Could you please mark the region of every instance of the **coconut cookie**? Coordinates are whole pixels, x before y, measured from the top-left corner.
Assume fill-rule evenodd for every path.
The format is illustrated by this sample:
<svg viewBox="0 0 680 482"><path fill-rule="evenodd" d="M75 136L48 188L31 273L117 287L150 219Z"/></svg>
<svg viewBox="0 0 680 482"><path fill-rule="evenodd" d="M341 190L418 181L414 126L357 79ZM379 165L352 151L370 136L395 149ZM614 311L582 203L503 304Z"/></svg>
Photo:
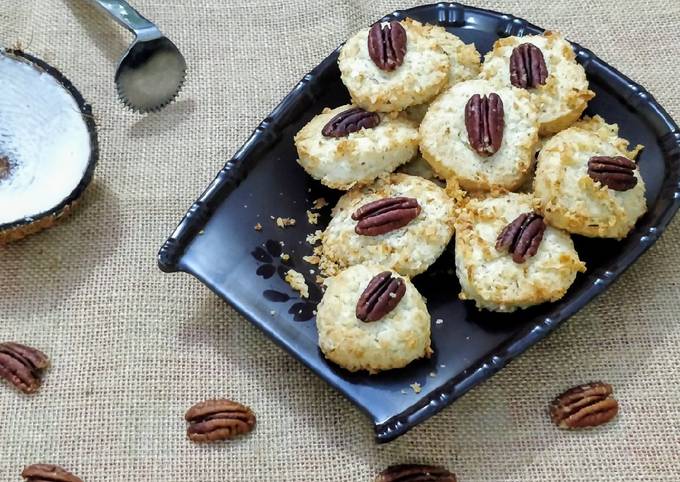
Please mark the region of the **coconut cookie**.
<svg viewBox="0 0 680 482"><path fill-rule="evenodd" d="M482 68L481 77L495 82L503 86L512 86L528 90L539 111L540 135L547 135L558 132L568 127L577 120L585 109L589 100L595 95L588 87L588 82L583 67L577 63L572 46L557 33L547 32L543 35L504 38L496 41L492 50L486 55Z"/></svg>
<svg viewBox="0 0 680 482"><path fill-rule="evenodd" d="M340 198L333 211L333 216L322 237L322 250L321 269L328 275L332 275L340 269L365 262L380 264L407 276L414 276L426 270L440 255L452 237L455 202L445 190L428 180L404 174L392 174L368 186L353 189Z"/></svg>
<svg viewBox="0 0 680 482"><path fill-rule="evenodd" d="M498 188L514 190L524 182L534 163L534 154L538 141L538 121L537 110L526 91L512 87L501 87L486 80L471 80L456 84L440 95L430 106L420 126L420 148L423 156L442 178L456 177L463 190L490 190Z"/></svg>
<svg viewBox="0 0 680 482"><path fill-rule="evenodd" d="M395 114L384 114L369 112L351 105L344 105L334 109L326 109L314 118L298 132L294 139L301 166L313 177L325 185L337 189L349 189L355 184L368 184L380 175L391 172L399 166L414 157L418 148L418 131L413 123Z"/></svg>
<svg viewBox="0 0 680 482"><path fill-rule="evenodd" d="M342 81L349 91L354 103L368 110L385 112L400 111L410 106L429 102L448 82L450 63L449 57L435 39L430 37L428 28L416 21L409 19L401 21L381 22L375 24L370 28L362 30L347 40L339 55L339 65Z"/></svg>
<svg viewBox="0 0 680 482"><path fill-rule="evenodd" d="M478 308L483 308L494 311L507 312L562 298L575 279L577 272L585 272L585 265L579 258L569 234L546 224L541 216L534 211L534 201L531 195L511 193L502 196L472 199L459 211L456 223L455 257L456 271L462 290L459 296L461 300L474 300Z"/></svg>
<svg viewBox="0 0 680 482"><path fill-rule="evenodd" d="M597 116L582 121L555 136L546 143L539 154L534 185L536 197L541 201L543 216L552 224L573 233L591 237L624 238L642 215L646 212L645 185L634 160L642 147L638 145L632 151L628 150L629 142L619 137L617 124L607 124L601 117Z"/></svg>
<svg viewBox="0 0 680 482"><path fill-rule="evenodd" d="M317 310L316 320L319 337L319 346L326 358L350 371L366 370L372 374L385 370L404 367L413 360L431 355L430 340L430 318L424 299L408 279L382 266L361 264L350 267L325 281L327 288Z"/></svg>

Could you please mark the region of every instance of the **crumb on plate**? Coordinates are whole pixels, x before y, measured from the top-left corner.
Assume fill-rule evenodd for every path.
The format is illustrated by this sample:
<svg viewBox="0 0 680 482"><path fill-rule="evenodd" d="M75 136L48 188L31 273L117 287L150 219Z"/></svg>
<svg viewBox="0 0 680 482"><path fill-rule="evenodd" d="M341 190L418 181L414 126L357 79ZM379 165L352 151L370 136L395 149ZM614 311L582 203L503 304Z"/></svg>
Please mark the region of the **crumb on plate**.
<svg viewBox="0 0 680 482"><path fill-rule="evenodd" d="M289 269L285 276L285 281L295 290L299 292L302 298L308 298L309 294L309 290L303 275L293 269Z"/></svg>
<svg viewBox="0 0 680 482"><path fill-rule="evenodd" d="M314 213L308 210L306 211L308 222L311 224L315 225L318 223L319 213Z"/></svg>
<svg viewBox="0 0 680 482"><path fill-rule="evenodd" d="M313 201L312 211L313 210L319 210L328 205L328 202L322 197L319 198Z"/></svg>
<svg viewBox="0 0 680 482"><path fill-rule="evenodd" d="M302 259L309 264L318 265L320 261L320 257L316 255L311 255L313 256L303 256L303 258Z"/></svg>
<svg viewBox="0 0 680 482"><path fill-rule="evenodd" d="M276 223L278 227L283 229L290 226L294 226L296 224L296 220L292 218L285 218L277 217L276 219Z"/></svg>
<svg viewBox="0 0 680 482"><path fill-rule="evenodd" d="M313 233L311 233L307 235L306 239L307 243L312 244L314 244L320 240L322 235L323 234L321 230L317 230Z"/></svg>

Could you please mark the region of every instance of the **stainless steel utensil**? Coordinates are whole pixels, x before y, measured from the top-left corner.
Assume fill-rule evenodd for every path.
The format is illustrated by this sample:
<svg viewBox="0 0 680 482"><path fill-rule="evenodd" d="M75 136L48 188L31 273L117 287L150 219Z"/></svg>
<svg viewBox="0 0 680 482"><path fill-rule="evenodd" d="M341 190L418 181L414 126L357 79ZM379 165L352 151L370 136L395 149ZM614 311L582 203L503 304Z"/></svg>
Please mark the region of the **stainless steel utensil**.
<svg viewBox="0 0 680 482"><path fill-rule="evenodd" d="M143 113L159 110L174 100L183 85L186 73L186 61L177 48L152 22L145 18L124 0L89 0L113 17L116 21L135 35L135 40L121 58L115 76L115 81L120 100L131 109Z"/></svg>

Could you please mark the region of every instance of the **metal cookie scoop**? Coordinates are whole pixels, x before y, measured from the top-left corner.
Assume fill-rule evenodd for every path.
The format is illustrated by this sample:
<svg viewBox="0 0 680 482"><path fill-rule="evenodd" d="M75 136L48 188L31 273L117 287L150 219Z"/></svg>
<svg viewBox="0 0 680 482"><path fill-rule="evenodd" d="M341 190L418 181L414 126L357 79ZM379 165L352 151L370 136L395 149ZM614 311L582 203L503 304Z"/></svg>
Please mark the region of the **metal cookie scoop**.
<svg viewBox="0 0 680 482"><path fill-rule="evenodd" d="M159 110L168 104L177 96L184 82L186 70L186 61L177 48L155 25L140 14L124 0L90 0L107 12L119 23L134 34L136 38L127 51L121 58L115 76L115 81L120 100L128 107L141 113Z"/></svg>

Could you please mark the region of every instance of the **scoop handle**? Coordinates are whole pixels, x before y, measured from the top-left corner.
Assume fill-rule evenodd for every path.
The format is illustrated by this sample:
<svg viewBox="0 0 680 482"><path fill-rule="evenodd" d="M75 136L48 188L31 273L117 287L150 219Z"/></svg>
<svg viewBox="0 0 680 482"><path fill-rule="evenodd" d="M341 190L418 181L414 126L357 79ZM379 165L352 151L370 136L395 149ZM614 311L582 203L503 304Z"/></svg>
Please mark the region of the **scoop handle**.
<svg viewBox="0 0 680 482"><path fill-rule="evenodd" d="M144 17L129 4L124 0L89 0L94 4L106 12L125 28L132 32L138 37L142 37L146 36L151 32L158 32L157 27L150 21Z"/></svg>

